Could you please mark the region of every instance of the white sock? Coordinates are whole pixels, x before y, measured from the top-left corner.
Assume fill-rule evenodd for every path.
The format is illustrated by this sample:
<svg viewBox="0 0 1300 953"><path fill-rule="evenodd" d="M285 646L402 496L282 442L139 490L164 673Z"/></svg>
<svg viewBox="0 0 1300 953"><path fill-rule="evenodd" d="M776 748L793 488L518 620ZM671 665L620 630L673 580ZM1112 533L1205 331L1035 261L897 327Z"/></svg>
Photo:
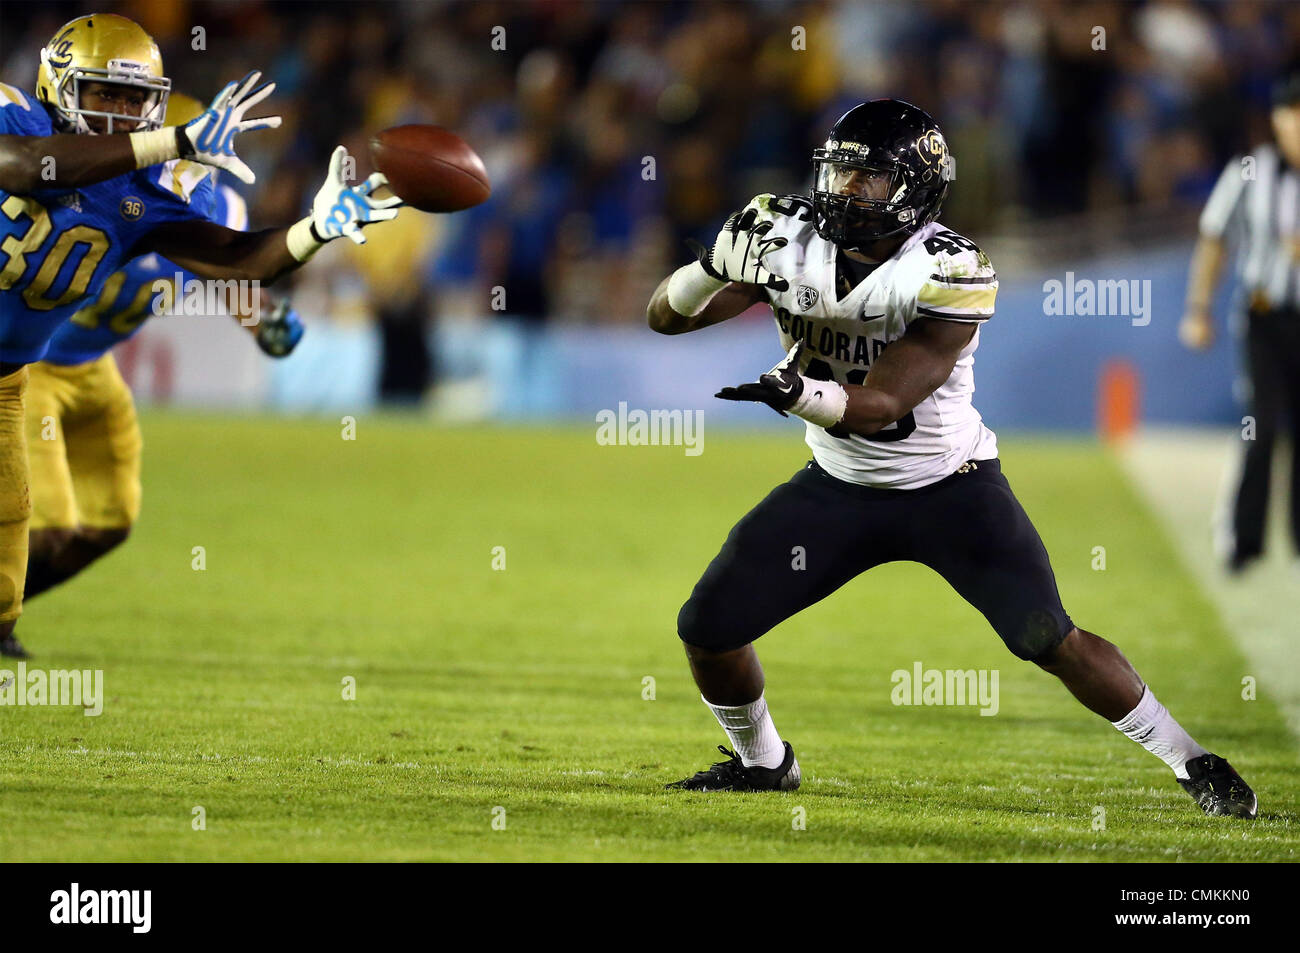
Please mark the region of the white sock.
<svg viewBox="0 0 1300 953"><path fill-rule="evenodd" d="M747 705L735 706L721 706L713 704L701 696L706 705L710 708L730 740L732 746L746 767L759 766L774 768L781 765L785 756L784 745L774 726L764 695Z"/></svg>
<svg viewBox="0 0 1300 953"><path fill-rule="evenodd" d="M1185 768L1186 762L1207 753L1173 718L1147 687L1135 709L1121 720L1111 723L1121 732L1161 759L1173 769L1177 778L1186 779L1190 776Z"/></svg>

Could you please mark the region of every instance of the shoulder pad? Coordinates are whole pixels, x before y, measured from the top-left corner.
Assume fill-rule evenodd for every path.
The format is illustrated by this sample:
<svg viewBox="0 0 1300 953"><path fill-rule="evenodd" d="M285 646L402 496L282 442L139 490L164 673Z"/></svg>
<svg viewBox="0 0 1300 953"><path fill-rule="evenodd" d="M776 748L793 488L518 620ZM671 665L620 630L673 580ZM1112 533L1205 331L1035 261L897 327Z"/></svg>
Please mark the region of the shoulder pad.
<svg viewBox="0 0 1300 953"><path fill-rule="evenodd" d="M175 159L160 165L156 180L159 186L189 203L195 192L211 172L207 166L184 159Z"/></svg>
<svg viewBox="0 0 1300 953"><path fill-rule="evenodd" d="M47 135L54 131L50 118L44 107L32 96L22 89L8 84L0 83L0 134L29 135Z"/></svg>
<svg viewBox="0 0 1300 953"><path fill-rule="evenodd" d="M961 321L982 321L992 316L998 285L997 276L987 256L976 244L952 231L941 229L925 239L923 245L931 260L930 272L917 294L917 315Z"/></svg>
<svg viewBox="0 0 1300 953"><path fill-rule="evenodd" d="M28 96L24 90L4 83L0 83L0 107L14 105L31 112L31 104Z"/></svg>

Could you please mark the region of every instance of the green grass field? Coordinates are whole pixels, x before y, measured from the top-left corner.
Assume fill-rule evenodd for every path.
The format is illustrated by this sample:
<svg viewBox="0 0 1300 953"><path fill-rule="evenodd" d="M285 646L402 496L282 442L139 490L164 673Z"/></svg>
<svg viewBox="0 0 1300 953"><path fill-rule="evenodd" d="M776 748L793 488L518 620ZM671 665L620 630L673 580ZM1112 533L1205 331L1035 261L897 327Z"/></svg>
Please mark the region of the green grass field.
<svg viewBox="0 0 1300 953"><path fill-rule="evenodd" d="M699 458L670 447L598 447L592 427L558 430L436 429L412 418L360 418L356 441L343 441L335 420L279 421L146 413L144 515L128 545L71 583L29 604L19 630L39 667L103 669L107 696L101 717L59 707L0 709L0 858L7 860L886 860L1293 861L1300 857L1300 804L1296 746L1268 698L1241 700L1242 656L1111 459L1091 443L1003 438L1003 467L1051 550L1064 599L1076 622L1119 643L1173 713L1207 747L1229 757L1259 793L1261 816L1254 824L1202 816L1166 767L1077 704L1055 680L1010 655L979 615L922 566L897 564L878 569L760 640L776 725L799 751L805 786L788 796L666 793L661 785L707 765L723 737L693 689L675 633L675 613L735 519L807 459L795 426L784 436L711 433ZM993 718L967 707L894 707L889 674L919 661L927 668L1000 670L1000 712ZM1092 570L1093 546L1106 547L1107 570ZM205 547L206 570L191 569L193 547ZM206 830L192 829L194 807L205 809ZM656 699L642 699L645 676L655 678ZM344 678L355 678L356 700L343 699ZM496 547L505 547L505 571L492 568ZM1094 830L1095 807L1105 808L1105 830ZM505 829L493 829L494 808L504 808Z"/></svg>

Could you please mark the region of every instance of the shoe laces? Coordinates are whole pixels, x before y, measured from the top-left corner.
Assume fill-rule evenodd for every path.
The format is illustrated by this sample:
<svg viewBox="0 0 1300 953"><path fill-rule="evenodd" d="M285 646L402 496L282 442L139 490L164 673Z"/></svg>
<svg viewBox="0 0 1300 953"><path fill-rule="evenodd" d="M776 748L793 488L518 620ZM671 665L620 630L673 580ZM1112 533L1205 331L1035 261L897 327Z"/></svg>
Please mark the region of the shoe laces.
<svg viewBox="0 0 1300 953"><path fill-rule="evenodd" d="M740 755L721 744L717 746L719 751L726 756L727 760L713 764L709 769L697 773L692 780L701 779L715 779L729 783L739 780L746 780L746 770Z"/></svg>

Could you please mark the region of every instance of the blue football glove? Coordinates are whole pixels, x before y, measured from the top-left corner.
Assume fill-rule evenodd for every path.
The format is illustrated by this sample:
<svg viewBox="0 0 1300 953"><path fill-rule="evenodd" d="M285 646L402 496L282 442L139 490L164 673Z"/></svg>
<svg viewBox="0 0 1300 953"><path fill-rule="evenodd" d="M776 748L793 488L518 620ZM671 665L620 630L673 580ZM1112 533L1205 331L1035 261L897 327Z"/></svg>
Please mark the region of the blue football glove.
<svg viewBox="0 0 1300 953"><path fill-rule="evenodd" d="M237 134L258 129L275 128L281 126L281 116L269 116L246 120L243 115L274 91L275 83L268 83L253 89L262 75L254 70L241 81L227 84L204 113L177 130L178 151L182 157L219 169L226 170L245 183L252 184L256 176L235 153L234 140Z"/></svg>
<svg viewBox="0 0 1300 953"><path fill-rule="evenodd" d="M256 340L262 351L272 357L281 358L291 353L301 339L305 331L305 326L297 312L292 309L287 298L282 298L277 302L268 318L260 322L256 332Z"/></svg>
<svg viewBox="0 0 1300 953"><path fill-rule="evenodd" d="M382 173L376 172L366 180L354 186L349 184L345 177L345 164L349 158L346 148L340 144L332 154L327 179L314 198L311 216L312 237L323 243L345 235L356 244L364 244L366 240L361 231L363 225L395 218L404 201L393 193L379 199L374 193L389 184Z"/></svg>

